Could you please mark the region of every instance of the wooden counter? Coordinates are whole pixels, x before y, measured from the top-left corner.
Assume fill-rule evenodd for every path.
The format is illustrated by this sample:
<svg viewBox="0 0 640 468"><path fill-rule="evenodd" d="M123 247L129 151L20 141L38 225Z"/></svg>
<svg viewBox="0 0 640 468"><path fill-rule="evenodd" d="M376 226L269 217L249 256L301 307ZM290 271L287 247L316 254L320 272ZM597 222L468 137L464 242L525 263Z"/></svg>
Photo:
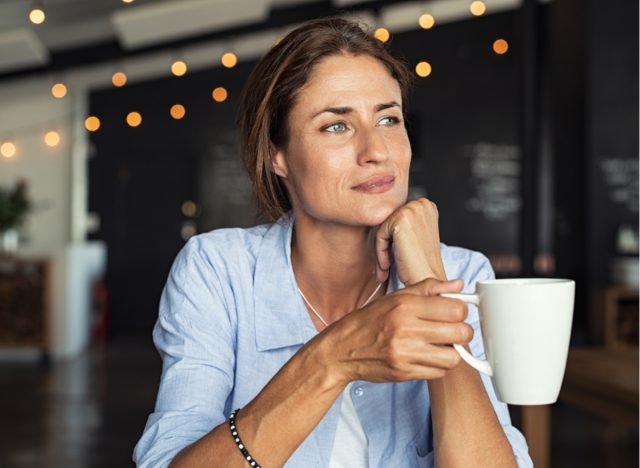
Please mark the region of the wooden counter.
<svg viewBox="0 0 640 468"><path fill-rule="evenodd" d="M49 344L49 319L50 315L49 298L50 267L48 260L24 259L2 256L0 260L0 350L9 348L14 349L38 349L47 352Z"/></svg>
<svg viewBox="0 0 640 468"><path fill-rule="evenodd" d="M569 353L563 385L559 397L560 401L597 414L631 427L638 428L639 404L639 381L638 348L622 348L590 347L588 348L572 348ZM535 468L546 468L550 467L551 431L552 427L551 414L551 406L524 406L520 408L522 420L522 430L527 440Z"/></svg>

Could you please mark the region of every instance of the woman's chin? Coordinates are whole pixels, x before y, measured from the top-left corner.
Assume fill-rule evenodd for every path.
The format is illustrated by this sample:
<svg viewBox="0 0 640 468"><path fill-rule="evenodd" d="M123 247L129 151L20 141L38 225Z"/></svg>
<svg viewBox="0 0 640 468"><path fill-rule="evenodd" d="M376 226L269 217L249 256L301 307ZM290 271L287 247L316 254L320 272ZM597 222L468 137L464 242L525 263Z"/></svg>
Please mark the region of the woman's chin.
<svg viewBox="0 0 640 468"><path fill-rule="evenodd" d="M380 225L390 217L402 204L396 203L387 203L365 210L361 215L362 219L362 223L366 225L371 227Z"/></svg>

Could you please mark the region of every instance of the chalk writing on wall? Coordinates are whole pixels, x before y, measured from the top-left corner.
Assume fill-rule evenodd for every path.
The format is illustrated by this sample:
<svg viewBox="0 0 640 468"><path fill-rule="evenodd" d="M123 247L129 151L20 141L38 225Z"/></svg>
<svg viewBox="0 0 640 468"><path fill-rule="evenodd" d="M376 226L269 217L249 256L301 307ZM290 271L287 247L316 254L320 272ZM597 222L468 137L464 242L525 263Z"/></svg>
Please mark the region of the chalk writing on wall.
<svg viewBox="0 0 640 468"><path fill-rule="evenodd" d="M480 212L487 221L503 221L518 213L521 206L520 189L521 158L520 149L517 145L482 142L463 146L463 153L469 164L471 193L465 203L465 208L470 212Z"/></svg>
<svg viewBox="0 0 640 468"><path fill-rule="evenodd" d="M638 178L639 174L638 169L638 158L612 157L608 156L600 158L600 168L603 180L607 188L608 197L611 202L626 207L631 213L638 213L638 201L639 193Z"/></svg>
<svg viewBox="0 0 640 468"><path fill-rule="evenodd" d="M249 226L255 224L256 216L251 185L243 165L234 129L223 129L216 133L215 140L210 142L205 153L199 160L198 180L199 194L204 201L201 222L203 228L210 229L231 226Z"/></svg>

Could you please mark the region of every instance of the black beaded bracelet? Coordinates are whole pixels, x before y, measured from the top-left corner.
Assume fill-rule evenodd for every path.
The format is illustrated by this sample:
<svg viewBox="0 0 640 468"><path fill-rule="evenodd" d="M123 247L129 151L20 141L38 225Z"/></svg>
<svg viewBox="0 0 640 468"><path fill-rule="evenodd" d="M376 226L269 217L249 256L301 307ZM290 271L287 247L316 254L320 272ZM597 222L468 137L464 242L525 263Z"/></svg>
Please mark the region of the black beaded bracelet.
<svg viewBox="0 0 640 468"><path fill-rule="evenodd" d="M237 430L235 418L237 413L240 409L237 409L231 413L229 419L229 427L233 438L236 444L250 466L256 468L261 468L257 462L249 453L242 441Z"/></svg>

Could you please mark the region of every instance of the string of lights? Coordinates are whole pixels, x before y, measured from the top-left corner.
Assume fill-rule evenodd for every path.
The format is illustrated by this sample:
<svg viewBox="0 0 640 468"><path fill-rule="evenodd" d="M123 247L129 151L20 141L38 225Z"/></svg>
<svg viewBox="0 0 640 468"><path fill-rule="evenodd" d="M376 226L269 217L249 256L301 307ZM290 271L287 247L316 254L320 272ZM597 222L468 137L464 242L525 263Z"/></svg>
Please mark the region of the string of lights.
<svg viewBox="0 0 640 468"><path fill-rule="evenodd" d="M44 23L46 19L46 14L44 6L44 2L40 1L32 1L32 5L29 11L28 17L31 23L36 25L40 25ZM136 0L120 0L126 4L132 4Z"/></svg>
<svg viewBox="0 0 640 468"><path fill-rule="evenodd" d="M43 140L47 146L54 148L58 146L62 138L55 124L47 123L33 124L9 130L3 130L4 138L0 138L0 156L9 159L19 154L18 148L15 137L16 134L31 132L35 129L41 129L43 133ZM128 82L128 78L125 68L121 65L114 64L111 82L114 87L119 88L126 86ZM181 77L187 75L189 67L187 63L180 55L176 53L170 67L171 74L176 77ZM44 6L42 2L33 2L29 15L30 21L36 25L41 24L45 21L46 17ZM57 99L63 99L69 95L69 87L64 79L56 79L50 89L51 95ZM238 58L234 52L228 50L220 55L220 64L227 69L232 69L238 64ZM433 71L433 65L426 60L419 60L415 66L415 72L418 77L425 78L431 75ZM420 15L417 22L419 27L425 30L432 29L436 24L436 17L428 11ZM102 125L100 117L95 115L88 115L84 122L85 129L90 132L98 132ZM143 116L138 110L128 112L124 120L128 126L135 128L143 123ZM169 107L169 115L176 120L182 120L186 115L187 111L184 105L180 103L175 103ZM491 45L491 50L498 55L506 54L509 49L509 43L503 38L498 38ZM229 95L226 88L219 86L211 90L211 98L217 103L222 103L226 101ZM470 13L476 17L483 16L487 10L486 5L481 1L477 0L471 2L469 6ZM386 27L379 27L373 32L374 37L385 43L391 39L392 34ZM120 0L124 3L131 4L136 0Z"/></svg>

